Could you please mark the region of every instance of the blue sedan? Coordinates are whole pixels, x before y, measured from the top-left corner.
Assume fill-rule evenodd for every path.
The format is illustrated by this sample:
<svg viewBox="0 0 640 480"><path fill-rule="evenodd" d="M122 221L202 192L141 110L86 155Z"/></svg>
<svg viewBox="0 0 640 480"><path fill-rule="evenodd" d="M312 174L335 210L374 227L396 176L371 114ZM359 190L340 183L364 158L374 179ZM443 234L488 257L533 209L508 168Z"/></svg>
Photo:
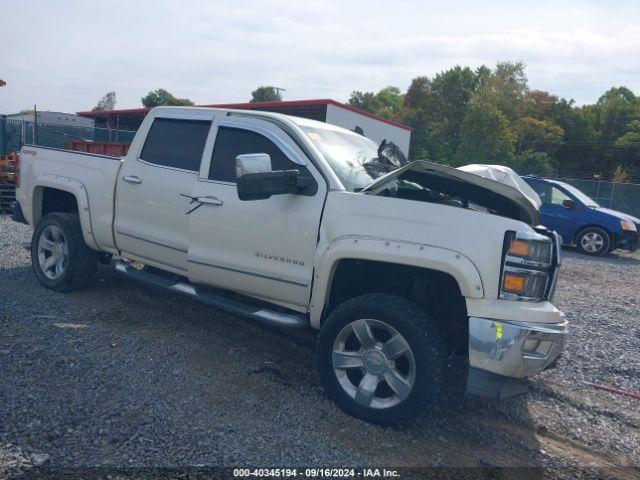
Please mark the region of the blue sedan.
<svg viewBox="0 0 640 480"><path fill-rule="evenodd" d="M536 177L524 176L523 178L536 192L542 201L541 216L544 225L560 234L564 245L575 245L582 253L599 256L617 248L635 251L639 243L640 219L624 213L602 207L589 197L578 189L564 182Z"/></svg>

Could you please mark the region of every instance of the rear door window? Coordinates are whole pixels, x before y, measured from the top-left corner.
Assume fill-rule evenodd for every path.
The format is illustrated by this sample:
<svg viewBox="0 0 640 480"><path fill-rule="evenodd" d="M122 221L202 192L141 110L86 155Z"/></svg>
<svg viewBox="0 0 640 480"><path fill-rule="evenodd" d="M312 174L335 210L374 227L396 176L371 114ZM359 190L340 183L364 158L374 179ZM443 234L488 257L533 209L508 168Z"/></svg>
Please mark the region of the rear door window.
<svg viewBox="0 0 640 480"><path fill-rule="evenodd" d="M140 155L142 160L156 165L197 172L199 171L206 140L211 126L211 120L195 120L160 118L156 118L151 126Z"/></svg>

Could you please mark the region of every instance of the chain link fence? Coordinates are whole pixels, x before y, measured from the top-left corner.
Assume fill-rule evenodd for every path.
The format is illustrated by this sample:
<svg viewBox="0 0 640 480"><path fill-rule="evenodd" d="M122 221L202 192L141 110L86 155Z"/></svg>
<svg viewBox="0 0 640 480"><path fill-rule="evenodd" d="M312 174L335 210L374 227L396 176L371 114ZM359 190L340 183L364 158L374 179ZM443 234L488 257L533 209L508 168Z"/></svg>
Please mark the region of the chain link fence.
<svg viewBox="0 0 640 480"><path fill-rule="evenodd" d="M0 116L0 155L6 155L14 151L19 151L24 144L65 149L70 142L79 140L91 142L118 142L131 143L135 135L135 130L130 130L99 128L91 126L76 126L65 123L57 123L34 121L9 118Z"/></svg>

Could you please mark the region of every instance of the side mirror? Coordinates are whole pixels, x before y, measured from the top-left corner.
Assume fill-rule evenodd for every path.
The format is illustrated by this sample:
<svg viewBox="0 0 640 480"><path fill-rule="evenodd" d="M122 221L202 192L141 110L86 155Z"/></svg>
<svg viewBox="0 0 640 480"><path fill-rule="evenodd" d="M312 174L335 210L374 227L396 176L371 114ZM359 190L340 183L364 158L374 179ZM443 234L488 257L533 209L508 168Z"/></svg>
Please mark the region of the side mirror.
<svg viewBox="0 0 640 480"><path fill-rule="evenodd" d="M270 156L265 153L257 153L255 154L244 154L236 156L236 165L237 189L239 198L244 201L266 199L270 198L272 195L293 194L297 193L299 189L298 180L299 170L292 170L272 171Z"/></svg>
<svg viewBox="0 0 640 480"><path fill-rule="evenodd" d="M260 173L246 173L237 179L237 190L239 198L244 201L267 199L273 195L294 194L298 193L300 189L299 180L299 170L282 170L280 171L272 171Z"/></svg>
<svg viewBox="0 0 640 480"><path fill-rule="evenodd" d="M269 155L265 153L256 153L254 154L244 154L236 156L236 178L240 179L243 175L253 173L264 173L271 172L272 170L271 160Z"/></svg>
<svg viewBox="0 0 640 480"><path fill-rule="evenodd" d="M575 201L571 199L565 199L564 201L563 199L562 206L565 208L569 209L573 209L577 208L577 205Z"/></svg>

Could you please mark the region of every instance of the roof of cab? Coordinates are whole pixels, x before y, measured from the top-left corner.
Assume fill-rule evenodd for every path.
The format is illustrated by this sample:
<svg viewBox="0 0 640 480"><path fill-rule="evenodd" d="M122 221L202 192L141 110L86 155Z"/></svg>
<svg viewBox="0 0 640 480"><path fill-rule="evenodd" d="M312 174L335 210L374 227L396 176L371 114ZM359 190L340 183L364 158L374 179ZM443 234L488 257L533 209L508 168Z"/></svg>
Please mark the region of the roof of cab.
<svg viewBox="0 0 640 480"><path fill-rule="evenodd" d="M164 111L183 111L187 110L194 111L203 111L207 112L216 111L222 112L228 115L249 116L258 118L278 120L292 123L299 127L303 126L342 131L353 133L349 130L339 126L320 121L310 119L281 113L258 110L247 110L228 108L184 106L159 106L150 109L149 113L152 114L156 112L160 114Z"/></svg>

